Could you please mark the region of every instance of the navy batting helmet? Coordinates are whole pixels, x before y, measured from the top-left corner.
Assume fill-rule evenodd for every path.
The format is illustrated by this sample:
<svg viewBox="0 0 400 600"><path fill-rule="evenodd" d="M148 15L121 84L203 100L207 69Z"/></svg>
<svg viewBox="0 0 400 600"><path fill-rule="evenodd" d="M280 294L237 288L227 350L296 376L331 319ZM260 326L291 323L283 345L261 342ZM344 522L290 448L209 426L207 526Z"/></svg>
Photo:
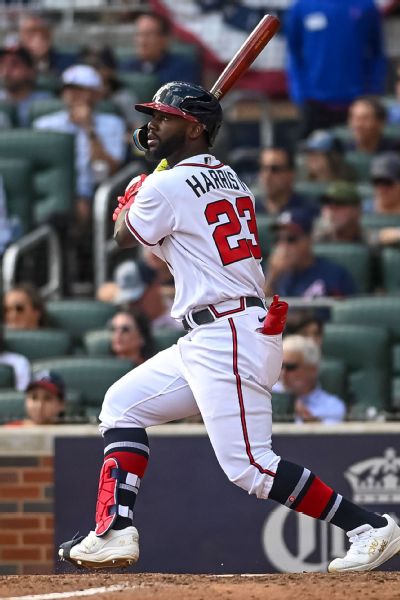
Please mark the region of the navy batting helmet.
<svg viewBox="0 0 400 600"><path fill-rule="evenodd" d="M175 81L163 85L156 93L153 98L152 102L138 104L134 105L137 111L152 115L154 110L156 110L179 116L190 121L202 123L205 127L208 137L211 146L214 141L222 122L223 115L221 106L216 97L199 85L183 82Z"/></svg>

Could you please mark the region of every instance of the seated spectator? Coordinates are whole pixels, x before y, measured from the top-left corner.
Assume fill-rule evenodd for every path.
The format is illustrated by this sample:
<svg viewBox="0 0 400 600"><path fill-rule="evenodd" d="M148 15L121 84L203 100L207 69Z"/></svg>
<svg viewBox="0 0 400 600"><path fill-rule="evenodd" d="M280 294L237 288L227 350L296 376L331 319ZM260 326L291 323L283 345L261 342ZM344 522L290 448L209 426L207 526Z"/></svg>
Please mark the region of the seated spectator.
<svg viewBox="0 0 400 600"><path fill-rule="evenodd" d="M14 371L15 389L19 391L25 391L29 383L31 376L31 368L28 359L24 356L18 353L10 352L6 350L3 327L0 325L0 364L11 366Z"/></svg>
<svg viewBox="0 0 400 600"><path fill-rule="evenodd" d="M99 50L89 47L84 49L81 53L78 59L80 63L89 65L96 69L100 75L102 80L102 84L100 92L100 100L111 100L119 110L122 117L131 130L137 126L137 118L133 109L134 105L138 100L132 92L122 87L121 83L119 82L117 70L118 66L117 61L112 51L108 46L105 46Z"/></svg>
<svg viewBox="0 0 400 600"><path fill-rule="evenodd" d="M285 329L285 335L299 335L313 340L319 348L321 348L323 339L323 320L313 311L300 309L298 310L291 310L289 311L287 323Z"/></svg>
<svg viewBox="0 0 400 600"><path fill-rule="evenodd" d="M134 58L121 63L121 70L155 74L161 85L168 82L177 80L201 84L201 75L198 63L186 57L175 54L170 51L171 39L171 27L169 21L159 14L147 12L138 16L135 21L135 29L133 41Z"/></svg>
<svg viewBox="0 0 400 600"><path fill-rule="evenodd" d="M314 241L319 242L347 242L354 243L363 241L363 234L361 226L361 199L354 184L344 181L337 181L331 183L328 187L326 192L321 198L322 207L320 219L316 222L314 230Z"/></svg>
<svg viewBox="0 0 400 600"><path fill-rule="evenodd" d="M0 49L0 78L3 84L3 89L0 90L0 99L9 101L15 107L16 113L17 127L30 127L30 109L33 102L43 99L47 99L52 96L48 92L35 90L36 80L36 74L34 62L29 52L25 48L19 47L9 47Z"/></svg>
<svg viewBox="0 0 400 600"><path fill-rule="evenodd" d="M273 147L263 149L260 156L259 190L254 192L256 201L255 207L258 214L265 214L276 215L285 210L289 210L293 208L302 208L314 217L318 214L319 210L315 204L294 191L295 168L293 155L287 150L283 148Z"/></svg>
<svg viewBox="0 0 400 600"><path fill-rule="evenodd" d="M4 322L6 327L10 329L19 329L34 330L46 326L47 322L47 316L44 302L37 288L33 285L29 283L22 283L15 286L4 294L3 303Z"/></svg>
<svg viewBox="0 0 400 600"><path fill-rule="evenodd" d="M374 97L361 97L353 102L349 110L348 126L352 134L352 138L347 144L346 149L371 154L392 150L399 148L399 143L385 138L384 133L384 129L386 122L386 111L384 107L378 99Z"/></svg>
<svg viewBox="0 0 400 600"><path fill-rule="evenodd" d="M272 227L278 231L278 238L277 243L268 260L266 271L266 296L277 294L284 296L295 296L309 298L325 296L341 297L354 294L356 290L354 282L350 274L344 267L335 263L324 257L318 257L314 255L312 245L312 220L307 212L299 208L281 213Z"/></svg>
<svg viewBox="0 0 400 600"><path fill-rule="evenodd" d="M70 53L68 54L57 51L52 44L52 31L50 23L44 18L38 15L27 13L23 14L19 22L19 39L21 46L27 49L30 53L33 59L37 72L49 74L60 75L63 71L74 63L76 58L74 54Z"/></svg>
<svg viewBox="0 0 400 600"><path fill-rule="evenodd" d="M400 124L400 63L398 63L396 69L395 95L395 97L388 103L387 110L387 122L390 124L394 124L396 125Z"/></svg>
<svg viewBox="0 0 400 600"><path fill-rule="evenodd" d="M346 413L345 403L338 397L328 393L322 389L318 382L319 369L321 358L320 348L312 339L298 335L286 336L283 341L283 357L281 378L284 391L294 394L294 405L295 419L296 423L309 422L320 422L326 424L334 424L344 420Z"/></svg>
<svg viewBox="0 0 400 600"><path fill-rule="evenodd" d="M97 299L104 301L109 301L119 306L128 308L144 314L150 321L153 329L169 327L182 329L182 323L172 318L156 272L142 261L124 261L115 269L114 278L114 282L107 282L98 290Z"/></svg>
<svg viewBox="0 0 400 600"><path fill-rule="evenodd" d="M6 424L7 427L45 425L53 425L62 422L65 408L65 385L63 380L60 375L52 371L40 371L34 375L27 389L25 396L25 406L26 418L22 421L17 421Z"/></svg>
<svg viewBox="0 0 400 600"><path fill-rule="evenodd" d="M352 169L345 161L341 153L343 148L330 132L323 130L315 130L300 146L300 150L303 154L304 158L305 177L307 181L326 182L330 182L339 179L347 180L351 181L355 180L355 175Z"/></svg>
<svg viewBox="0 0 400 600"><path fill-rule="evenodd" d="M64 110L41 117L35 120L34 127L38 129L64 132L74 134L76 142L75 164L76 174L76 215L79 222L86 222L90 219L91 211L91 204L96 184L119 169L125 156L125 126L123 120L115 115L95 112L95 108L102 84L100 76L94 68L87 65L75 65L64 71L62 76L63 86L62 97L66 106Z"/></svg>
<svg viewBox="0 0 400 600"><path fill-rule="evenodd" d="M374 190L373 206L374 210L377 214L395 215L400 215L400 158L398 153L392 152L384 153L374 158L371 165L371 179ZM370 244L391 245L400 243L400 227L386 227L369 233L368 240Z"/></svg>
<svg viewBox="0 0 400 600"><path fill-rule="evenodd" d="M143 314L136 313L131 310L127 309L118 311L112 319L110 323L111 341L111 349L114 355L119 358L129 359L135 366L141 364L154 355L154 345L151 333L149 321Z"/></svg>

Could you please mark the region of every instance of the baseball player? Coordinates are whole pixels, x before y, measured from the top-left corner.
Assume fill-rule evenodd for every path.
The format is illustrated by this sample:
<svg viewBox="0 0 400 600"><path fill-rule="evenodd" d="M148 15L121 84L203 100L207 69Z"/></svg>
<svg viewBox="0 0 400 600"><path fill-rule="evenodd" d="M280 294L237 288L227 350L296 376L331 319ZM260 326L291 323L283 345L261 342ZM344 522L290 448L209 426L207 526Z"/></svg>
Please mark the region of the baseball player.
<svg viewBox="0 0 400 600"><path fill-rule="evenodd" d="M118 380L106 393L100 416L100 430L104 438L104 463L100 473L95 530L60 545L59 556L79 566L99 568L134 564L139 558L138 532L133 523L133 509L149 457L149 443L145 428L201 413L204 423L217 458L230 481L259 498L275 500L291 509L331 523L347 531L351 546L346 556L330 562L329 571L362 571L374 569L400 551L400 529L389 515L377 515L348 501L306 468L282 459L273 452L271 444L271 389L280 374L282 358L281 336L288 305L275 297L267 313L263 295L264 282L252 194L231 168L209 153L222 121L222 109L215 97L199 86L181 82L172 82L161 87L150 103L136 105L137 110L149 115L150 121L135 134L137 143L144 147L148 158L162 161L164 169L135 179L129 185L114 214L116 241L123 248L145 245L166 262L175 278L176 293L171 315L182 322L187 332L175 345L159 353Z"/></svg>

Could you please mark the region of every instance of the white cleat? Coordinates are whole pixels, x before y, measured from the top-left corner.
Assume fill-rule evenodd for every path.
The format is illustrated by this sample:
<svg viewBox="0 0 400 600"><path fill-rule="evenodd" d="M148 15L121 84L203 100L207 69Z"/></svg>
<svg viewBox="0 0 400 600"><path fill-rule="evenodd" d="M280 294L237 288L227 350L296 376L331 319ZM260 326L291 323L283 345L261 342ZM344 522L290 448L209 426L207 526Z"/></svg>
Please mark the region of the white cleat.
<svg viewBox="0 0 400 600"><path fill-rule="evenodd" d="M400 528L389 515L385 514L383 516L388 522L387 526L380 528L374 528L368 524L362 525L346 533L350 540L350 548L346 555L342 558L335 558L329 565L327 570L331 573L339 572L362 571L369 571L374 569L393 557L395 554L400 553Z"/></svg>
<svg viewBox="0 0 400 600"><path fill-rule="evenodd" d="M93 569L116 567L126 567L136 563L139 557L139 537L137 529L131 526L121 530L114 530L110 529L104 536L98 537L93 530L85 537L74 537L71 541L61 544L58 554L61 560L66 560L80 567L95 568Z"/></svg>

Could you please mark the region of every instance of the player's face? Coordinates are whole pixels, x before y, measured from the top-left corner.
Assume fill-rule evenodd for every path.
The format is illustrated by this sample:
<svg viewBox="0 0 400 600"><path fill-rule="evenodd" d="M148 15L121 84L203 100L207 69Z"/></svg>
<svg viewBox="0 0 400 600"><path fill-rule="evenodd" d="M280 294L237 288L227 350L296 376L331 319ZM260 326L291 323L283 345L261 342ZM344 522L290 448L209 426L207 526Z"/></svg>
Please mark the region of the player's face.
<svg viewBox="0 0 400 600"><path fill-rule="evenodd" d="M180 117L157 111L155 111L148 125L148 144L149 148L145 155L152 160L160 160L163 158L167 158L176 153L181 151L186 142L187 131L190 126L190 122Z"/></svg>
<svg viewBox="0 0 400 600"><path fill-rule="evenodd" d="M43 388L39 387L35 387L27 392L25 404L26 412L29 419L35 424L40 425L56 423L59 419L59 416L64 407L63 401L58 396Z"/></svg>

